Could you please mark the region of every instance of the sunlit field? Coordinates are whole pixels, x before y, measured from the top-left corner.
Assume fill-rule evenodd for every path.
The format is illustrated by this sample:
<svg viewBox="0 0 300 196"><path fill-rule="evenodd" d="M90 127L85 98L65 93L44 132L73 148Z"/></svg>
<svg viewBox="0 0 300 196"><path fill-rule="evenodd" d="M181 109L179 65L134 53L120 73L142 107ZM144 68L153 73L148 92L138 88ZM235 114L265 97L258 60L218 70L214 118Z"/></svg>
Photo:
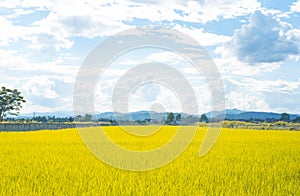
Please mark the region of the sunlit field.
<svg viewBox="0 0 300 196"><path fill-rule="evenodd" d="M176 194L185 195L218 195L222 194L231 195L300 195L300 132L294 131L268 131L227 129L223 130L216 144L210 152L204 157L199 157L199 148L206 130L205 128L199 128L193 142L185 152L172 162L158 169L141 172L131 172L118 169L104 163L95 157L83 144L76 129L53 131L20 132L14 133L0 132L0 195L9 195L13 194L22 195L58 195L165 195L172 195ZM118 144L126 148L134 150L147 150L159 147L171 139L177 128L165 126L150 137L137 137L124 133L117 127L105 127L106 133ZM148 128L139 126L134 128L140 130Z"/></svg>

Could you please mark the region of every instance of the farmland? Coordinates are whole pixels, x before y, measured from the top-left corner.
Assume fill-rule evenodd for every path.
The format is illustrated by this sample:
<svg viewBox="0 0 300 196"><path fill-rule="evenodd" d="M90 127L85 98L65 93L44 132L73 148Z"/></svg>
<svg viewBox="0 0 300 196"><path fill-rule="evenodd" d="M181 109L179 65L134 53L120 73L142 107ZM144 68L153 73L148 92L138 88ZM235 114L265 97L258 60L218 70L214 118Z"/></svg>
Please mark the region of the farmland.
<svg viewBox="0 0 300 196"><path fill-rule="evenodd" d="M158 169L140 172L133 172L121 170L107 165L95 157L82 142L76 129L68 129L56 131L14 132L0 132L0 177L0 195L7 195L15 194L20 195L36 194L49 195L57 194L62 195L97 195L101 194L118 195L172 195L176 194L187 195L197 195L201 194L214 195L224 194L229 195L255 195L259 194L274 195L297 195L300 191L300 166L299 162L300 152L300 131L271 131L228 129L223 130L216 144L210 152L203 157L199 157L199 148L207 128L198 128L196 136L191 144L185 152L172 162ZM105 131L113 141L125 148L142 151L152 149L161 146L172 138L176 131L174 127L165 126L148 138L135 137L126 133L122 133L118 126L113 127L104 127ZM140 126L135 129L146 129Z"/></svg>

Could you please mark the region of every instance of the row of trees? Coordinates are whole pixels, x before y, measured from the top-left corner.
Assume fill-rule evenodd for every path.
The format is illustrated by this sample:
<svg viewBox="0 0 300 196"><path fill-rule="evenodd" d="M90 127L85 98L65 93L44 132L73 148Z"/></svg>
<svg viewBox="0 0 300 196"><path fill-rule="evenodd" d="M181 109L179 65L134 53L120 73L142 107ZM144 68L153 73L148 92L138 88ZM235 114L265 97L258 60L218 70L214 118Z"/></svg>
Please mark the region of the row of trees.
<svg viewBox="0 0 300 196"><path fill-rule="evenodd" d="M233 120L229 119L225 119L225 120L232 121L239 121L255 123L261 123L265 122L268 123L285 122L300 123L300 116L297 117L292 120L289 114L287 113L282 113L280 118L267 118L263 119L257 118L251 118L247 120L243 119L237 119Z"/></svg>
<svg viewBox="0 0 300 196"><path fill-rule="evenodd" d="M101 122L113 124L115 125L119 123L122 124L133 124L137 123L142 125L153 124L161 124L174 125L187 124L191 124L199 122L205 123L212 122L220 122L218 121L210 121L204 113L200 118L191 115L184 117L180 114L175 114L171 112L166 117L160 120L154 119L147 119L134 121L126 120L121 120L107 119L103 118L97 119L90 114L80 115L73 117L66 117L44 116L37 116L32 118L22 119L6 118L6 121L18 121L50 123L55 122L67 123L76 121L77 122ZM273 123L277 124L282 122L283 123L300 123L300 117L295 118L294 120L290 120L288 116L283 114L280 119L272 119L264 120L260 119L238 120L230 120L233 122L246 122L259 124L264 123Z"/></svg>
<svg viewBox="0 0 300 196"><path fill-rule="evenodd" d="M47 116L38 116L30 118L24 118L18 119L10 118L6 118L7 121L20 121L33 122L50 123L54 122L67 123L76 121L77 122L89 122L93 121L92 116L91 114L86 114L84 115L79 115L75 117L69 116L70 117L65 117ZM98 121L100 121L99 119Z"/></svg>
<svg viewBox="0 0 300 196"><path fill-rule="evenodd" d="M204 122L208 123L209 121L206 115L204 114L203 113L199 119L198 117L193 115L189 115L186 117L182 117L182 115L180 114L175 115L173 112L170 112L167 117L165 124L171 125L188 124L193 124L199 122Z"/></svg>

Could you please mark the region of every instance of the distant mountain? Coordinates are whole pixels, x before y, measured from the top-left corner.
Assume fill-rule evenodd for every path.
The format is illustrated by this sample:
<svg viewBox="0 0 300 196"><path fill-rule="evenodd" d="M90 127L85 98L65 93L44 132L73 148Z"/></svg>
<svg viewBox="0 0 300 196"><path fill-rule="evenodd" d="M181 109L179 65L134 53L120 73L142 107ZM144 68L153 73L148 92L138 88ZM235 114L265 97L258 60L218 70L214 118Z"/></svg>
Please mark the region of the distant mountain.
<svg viewBox="0 0 300 196"><path fill-rule="evenodd" d="M245 112L227 113L226 112L225 119L228 120L245 120L256 119L265 120L263 121L270 119L280 119L281 117L281 113L265 112L251 112L243 111ZM293 120L299 116L299 115L294 114L290 114L290 119ZM221 119L224 117L220 114L213 117L215 119Z"/></svg>
<svg viewBox="0 0 300 196"><path fill-rule="evenodd" d="M204 114L210 119L221 120L225 116L225 120L242 120L259 119L263 120L272 119L281 119L281 113L265 112L244 111L236 109L227 109L222 111L212 111ZM112 112L107 112L96 114L98 119L116 120L129 121L135 121L139 120L141 121L147 119L151 119L160 121L167 118L168 112L159 113L152 111L139 111L135 112L128 113ZM57 112L39 112L27 114L22 114L16 118L31 118L35 115L36 116L44 116L66 117L73 116L73 112L69 111L61 111ZM290 114L290 119L293 120L300 115L294 114ZM190 114L181 113L182 117L186 117L190 115ZM201 117L200 113L197 117ZM179 113L175 113L174 112L175 116ZM191 115L195 117L197 115Z"/></svg>
<svg viewBox="0 0 300 196"><path fill-rule="evenodd" d="M135 121L139 120L141 121L147 119L157 120L160 121L164 118L166 119L168 112L160 113L159 113L152 111L140 111L136 112L126 113L122 113L114 112L116 113L110 112L108 112L97 114L98 119L105 119L114 120L131 121ZM188 114L182 114L183 118L184 117L188 116ZM175 115L175 116L179 113L174 113Z"/></svg>
<svg viewBox="0 0 300 196"><path fill-rule="evenodd" d="M233 115L240 114L244 112L246 112L241 110L235 109L225 109L227 110L217 111L212 111L204 114L209 118L214 118L219 117L219 118L223 115L225 114L230 115L228 114Z"/></svg>
<svg viewBox="0 0 300 196"><path fill-rule="evenodd" d="M47 116L54 117L52 116L59 117L69 117L74 115L72 111L59 111L55 112L37 112L29 113L21 114L16 118L32 118L33 116L37 117L38 116L44 116L49 117Z"/></svg>

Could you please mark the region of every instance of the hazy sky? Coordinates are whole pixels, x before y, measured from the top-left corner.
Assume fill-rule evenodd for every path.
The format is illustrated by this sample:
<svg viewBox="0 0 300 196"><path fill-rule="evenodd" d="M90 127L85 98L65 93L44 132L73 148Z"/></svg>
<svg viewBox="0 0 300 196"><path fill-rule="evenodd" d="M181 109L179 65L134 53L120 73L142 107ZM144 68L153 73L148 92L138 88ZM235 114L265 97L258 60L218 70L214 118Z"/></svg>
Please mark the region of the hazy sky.
<svg viewBox="0 0 300 196"><path fill-rule="evenodd" d="M209 0L197 1L175 0L151 0L147 1L141 0L108 1L104 0L81 1L15 0L0 0L0 85L19 89L25 97L27 102L21 112L25 113L51 111L72 111L74 81L80 66L87 54L102 40L118 32L138 26L159 25L163 27L172 28L187 34L199 42L207 51L213 59L218 68L224 83L226 95L226 107L244 110L300 113L300 0L282 0L278 1L266 0L246 0L242 1L230 0ZM170 51L152 50L146 49L129 53L116 60L107 71L95 92L97 99L97 111L110 111L112 89L121 75L134 65L142 62L155 61L180 66L185 61ZM129 101L131 110L152 109L161 109L153 107L159 103L164 106L166 110L179 110L179 104L177 99L167 87L156 84L143 85L134 91ZM201 111L206 112L210 110L209 92L201 80L192 82L193 77L198 77L190 70L186 68L184 74L190 79L195 89Z"/></svg>

